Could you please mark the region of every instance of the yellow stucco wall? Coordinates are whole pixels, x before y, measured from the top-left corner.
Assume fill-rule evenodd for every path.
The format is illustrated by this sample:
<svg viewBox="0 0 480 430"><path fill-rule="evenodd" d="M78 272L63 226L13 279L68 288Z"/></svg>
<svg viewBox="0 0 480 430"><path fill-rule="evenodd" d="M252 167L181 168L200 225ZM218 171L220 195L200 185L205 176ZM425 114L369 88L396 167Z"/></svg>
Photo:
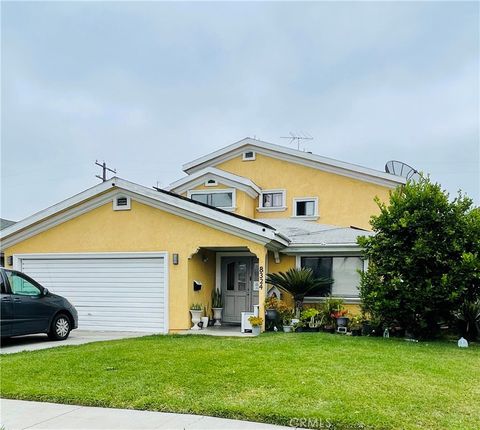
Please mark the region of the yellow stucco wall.
<svg viewBox="0 0 480 430"><path fill-rule="evenodd" d="M255 218L268 218L291 217L293 213L293 197L318 197L319 203L319 223L346 226L354 225L363 228L370 229L369 220L372 214L378 214L378 208L373 199L378 195L383 201L388 199L389 189L386 187L350 178L262 155L257 153L255 161L242 161L242 155L216 165L215 167L250 179L263 189L286 189L286 200L287 210L282 212L256 212Z"/></svg>
<svg viewBox="0 0 480 430"><path fill-rule="evenodd" d="M215 287L216 263L215 252L201 249L189 259L188 266L188 294L189 306L195 303L200 303L207 311L207 316L211 317L211 298L212 292ZM193 286L194 280L202 283L202 287L200 291L194 291Z"/></svg>
<svg viewBox="0 0 480 430"><path fill-rule="evenodd" d="M189 260L199 247L245 247L258 256L260 266L266 267L265 246L250 241L183 218L138 202L132 199L132 209L128 211L112 211L112 203L108 203L23 241L5 250L6 262L9 255L26 253L85 252L138 252L167 251L169 255L169 321L170 331L190 328L189 308L193 300L193 287L191 281L200 274L208 286L212 284L211 271L203 272L196 256ZM179 253L179 265L172 265L172 253ZM200 300L206 301L207 289L205 289ZM264 291L260 291L260 297L264 301ZM212 258L207 266L214 263Z"/></svg>
<svg viewBox="0 0 480 430"><path fill-rule="evenodd" d="M237 214L251 218L255 217L256 208L258 204L258 198L253 198L243 191L236 188L235 194L236 192L236 208L233 212ZM216 191L226 189L233 189L230 187L219 182L217 186L206 186L202 184L192 188L192 190L214 190ZM181 194L187 198L187 191Z"/></svg>

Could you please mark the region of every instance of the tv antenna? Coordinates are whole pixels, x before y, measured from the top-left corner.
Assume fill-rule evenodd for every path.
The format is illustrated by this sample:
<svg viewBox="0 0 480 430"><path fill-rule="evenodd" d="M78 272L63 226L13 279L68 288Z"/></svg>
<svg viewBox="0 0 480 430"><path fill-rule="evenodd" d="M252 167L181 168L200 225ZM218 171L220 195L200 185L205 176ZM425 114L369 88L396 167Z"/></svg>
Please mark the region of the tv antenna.
<svg viewBox="0 0 480 430"><path fill-rule="evenodd" d="M391 174L398 176L403 177L408 180L418 181L421 177L421 173L414 168L407 164L403 162L395 160L391 160L386 163L385 168L385 172Z"/></svg>
<svg viewBox="0 0 480 430"><path fill-rule="evenodd" d="M283 136L279 138L286 139L290 139L289 144L296 143L297 145L297 150L300 150L300 141L307 140L313 140L314 138L308 133L297 133L289 132L289 136Z"/></svg>
<svg viewBox="0 0 480 430"><path fill-rule="evenodd" d="M109 171L115 174L116 174L116 169L112 169L108 168L105 161L103 163L99 163L97 159L95 163L95 164L100 167L102 168L102 176L98 175L95 176L100 179L104 182L107 181L107 171Z"/></svg>

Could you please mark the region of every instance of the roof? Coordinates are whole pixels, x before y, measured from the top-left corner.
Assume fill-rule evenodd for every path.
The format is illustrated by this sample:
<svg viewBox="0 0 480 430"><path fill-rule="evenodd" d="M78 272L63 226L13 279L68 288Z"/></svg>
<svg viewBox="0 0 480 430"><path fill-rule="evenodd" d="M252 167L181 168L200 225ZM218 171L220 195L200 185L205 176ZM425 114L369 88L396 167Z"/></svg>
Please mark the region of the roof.
<svg viewBox="0 0 480 430"><path fill-rule="evenodd" d="M49 228L112 200L112 192L126 194L143 203L152 205L161 209L210 226L217 229L251 239L259 243L268 243L280 249L288 244L288 239L269 225L260 221L254 220L197 202L171 192L149 188L130 182L120 178L114 177L35 214L1 231L0 236L2 248L8 247Z"/></svg>
<svg viewBox="0 0 480 430"><path fill-rule="evenodd" d="M405 178L362 166L333 159L302 151L297 150L251 138L246 138L183 165L182 167L185 172L190 174L206 168L217 165L224 161L228 160L237 156L245 150L253 150L261 154L280 159L304 165L321 170L393 188L406 182Z"/></svg>
<svg viewBox="0 0 480 430"><path fill-rule="evenodd" d="M324 246L325 249L340 248L344 249L349 248L359 249L357 242L358 237L363 236L374 236L373 232L353 227L344 227L324 224L320 224L310 221L278 218L278 219L261 220L266 221L279 232L288 237L290 241L288 248L290 250L297 250L313 248L319 249Z"/></svg>
<svg viewBox="0 0 480 430"><path fill-rule="evenodd" d="M2 230L16 223L17 222L1 218L0 219L0 230Z"/></svg>
<svg viewBox="0 0 480 430"><path fill-rule="evenodd" d="M218 181L228 186L232 186L242 190L254 198L260 194L261 190L254 182L249 179L211 166L208 166L172 183L164 189L168 191L174 191L178 193L184 192L191 188L206 182L211 179Z"/></svg>

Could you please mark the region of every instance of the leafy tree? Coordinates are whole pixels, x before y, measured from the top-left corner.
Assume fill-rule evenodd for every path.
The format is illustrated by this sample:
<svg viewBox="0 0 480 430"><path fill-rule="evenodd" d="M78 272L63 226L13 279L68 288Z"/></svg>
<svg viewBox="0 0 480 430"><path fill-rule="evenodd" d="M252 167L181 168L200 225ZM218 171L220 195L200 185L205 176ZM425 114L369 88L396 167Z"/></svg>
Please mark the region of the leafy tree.
<svg viewBox="0 0 480 430"><path fill-rule="evenodd" d="M416 336L429 337L437 334L440 322L451 321L454 312L459 310L465 302L474 302L480 295L480 211L472 206L472 200L460 194L451 202L448 194L437 184L432 183L429 178L423 178L417 182L411 182L391 192L388 206L376 199L381 214L372 217L371 224L376 236L359 238L359 243L364 249L364 256L370 260L368 270L361 275L360 292L364 310L388 326L398 324Z"/></svg>
<svg viewBox="0 0 480 430"><path fill-rule="evenodd" d="M306 294L318 288L331 285L333 282L332 278L322 277L316 278L313 272L310 268L300 268L302 269L292 268L285 272L272 273L267 275L266 282L274 286L291 294L294 297L297 314L300 312L303 307L303 302Z"/></svg>

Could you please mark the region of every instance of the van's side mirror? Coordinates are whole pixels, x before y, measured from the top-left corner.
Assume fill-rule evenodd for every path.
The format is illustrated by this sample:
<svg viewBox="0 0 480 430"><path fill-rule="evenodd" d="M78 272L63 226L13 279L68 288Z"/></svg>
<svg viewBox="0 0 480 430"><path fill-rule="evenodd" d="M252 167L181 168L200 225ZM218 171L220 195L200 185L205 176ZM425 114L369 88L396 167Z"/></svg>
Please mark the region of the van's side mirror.
<svg viewBox="0 0 480 430"><path fill-rule="evenodd" d="M49 290L46 288L44 288L43 291L43 295L46 296L49 294Z"/></svg>

